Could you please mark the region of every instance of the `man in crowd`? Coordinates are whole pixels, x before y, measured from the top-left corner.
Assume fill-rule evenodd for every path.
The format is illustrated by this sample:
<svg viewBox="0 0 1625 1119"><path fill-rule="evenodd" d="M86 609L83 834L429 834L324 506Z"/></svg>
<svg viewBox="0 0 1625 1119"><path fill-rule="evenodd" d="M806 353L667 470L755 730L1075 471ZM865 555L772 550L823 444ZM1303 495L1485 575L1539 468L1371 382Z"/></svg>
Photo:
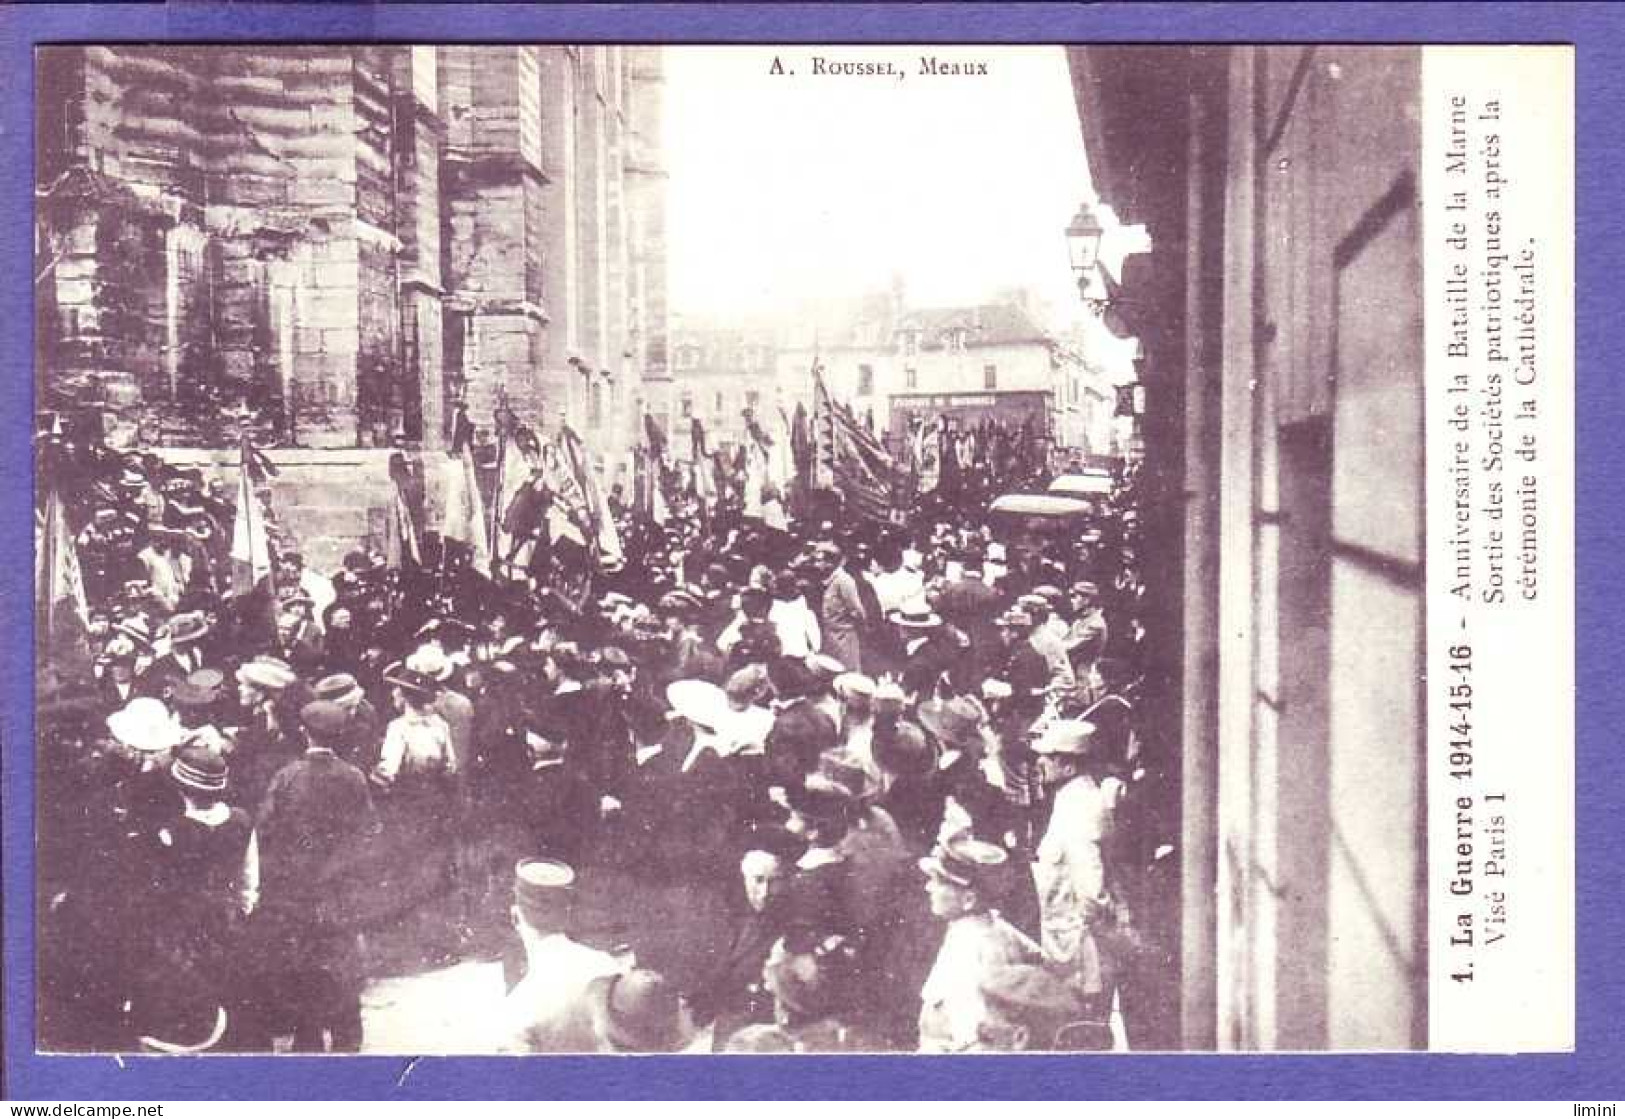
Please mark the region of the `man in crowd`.
<svg viewBox="0 0 1625 1119"><path fill-rule="evenodd" d="M351 713L331 700L316 700L302 707L299 717L306 746L303 756L276 772L258 812L263 903L259 914L261 955L254 959L266 1007L285 1007L279 1025L291 1025L296 1051L323 1052L325 1032L333 1052L355 1052L361 1047L361 965L357 935L345 917L345 895L352 885L345 876L353 851L377 826L367 780L359 769L343 758L353 750Z"/></svg>
<svg viewBox="0 0 1625 1119"><path fill-rule="evenodd" d="M862 671L862 636L870 621L856 582L846 567L842 550L834 543L821 543L814 550L814 571L822 583L821 616L825 650L851 672Z"/></svg>

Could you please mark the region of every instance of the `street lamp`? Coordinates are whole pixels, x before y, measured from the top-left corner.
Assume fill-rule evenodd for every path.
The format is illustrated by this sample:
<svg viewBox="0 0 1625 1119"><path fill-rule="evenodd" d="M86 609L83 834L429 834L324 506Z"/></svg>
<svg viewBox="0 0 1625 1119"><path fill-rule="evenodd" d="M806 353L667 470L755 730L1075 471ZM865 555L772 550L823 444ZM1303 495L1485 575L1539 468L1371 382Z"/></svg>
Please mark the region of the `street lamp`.
<svg viewBox="0 0 1625 1119"><path fill-rule="evenodd" d="M1071 266L1075 274L1080 297L1087 307L1097 316L1102 316L1115 300L1100 266L1100 250L1105 230L1090 202L1084 201L1065 232Z"/></svg>
<svg viewBox="0 0 1625 1119"><path fill-rule="evenodd" d="M1076 275L1081 289L1098 264L1100 247L1105 230L1096 214L1093 204L1085 200L1065 231L1071 267Z"/></svg>

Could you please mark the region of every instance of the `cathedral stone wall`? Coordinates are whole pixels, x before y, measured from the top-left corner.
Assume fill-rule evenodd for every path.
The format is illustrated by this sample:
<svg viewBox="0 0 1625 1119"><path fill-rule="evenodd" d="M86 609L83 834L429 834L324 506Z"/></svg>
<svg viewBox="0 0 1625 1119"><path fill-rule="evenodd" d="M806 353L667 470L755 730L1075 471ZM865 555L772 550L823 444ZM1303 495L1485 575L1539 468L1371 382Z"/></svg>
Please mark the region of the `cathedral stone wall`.
<svg viewBox="0 0 1625 1119"><path fill-rule="evenodd" d="M203 451L234 447L244 419L259 446L320 451L444 448L458 407L485 428L502 401L543 431L568 417L608 469L624 456L637 425L625 412L664 345L663 182L658 168L659 52L651 48L540 46L256 46L48 46L38 53L37 378L41 408L96 416L114 443ZM334 467L337 502L355 501ZM318 486L324 469L300 468Z"/></svg>

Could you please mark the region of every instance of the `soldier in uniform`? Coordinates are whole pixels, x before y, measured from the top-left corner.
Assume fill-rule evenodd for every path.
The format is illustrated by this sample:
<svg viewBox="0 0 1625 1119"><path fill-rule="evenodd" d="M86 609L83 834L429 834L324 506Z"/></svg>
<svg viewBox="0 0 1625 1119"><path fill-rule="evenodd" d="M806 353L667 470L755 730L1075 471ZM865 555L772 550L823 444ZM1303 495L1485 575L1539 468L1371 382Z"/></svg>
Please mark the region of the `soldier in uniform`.
<svg viewBox="0 0 1625 1119"><path fill-rule="evenodd" d="M532 858L521 861L515 869L511 915L523 952L524 972L506 998L495 1024L492 1046L499 1053L522 1054L596 1051L598 1042L587 994L592 981L621 974L622 962L608 952L575 938L576 877L573 867L553 859Z"/></svg>

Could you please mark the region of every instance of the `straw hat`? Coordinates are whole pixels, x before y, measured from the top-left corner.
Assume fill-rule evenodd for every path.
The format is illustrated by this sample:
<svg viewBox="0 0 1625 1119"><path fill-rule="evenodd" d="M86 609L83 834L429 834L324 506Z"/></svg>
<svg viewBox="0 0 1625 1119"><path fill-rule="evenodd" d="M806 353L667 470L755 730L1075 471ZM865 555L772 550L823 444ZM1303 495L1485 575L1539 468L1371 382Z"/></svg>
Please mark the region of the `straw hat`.
<svg viewBox="0 0 1625 1119"><path fill-rule="evenodd" d="M298 677L286 662L274 657L261 655L256 657L239 667L236 672L236 680L267 691L279 692L295 683Z"/></svg>

